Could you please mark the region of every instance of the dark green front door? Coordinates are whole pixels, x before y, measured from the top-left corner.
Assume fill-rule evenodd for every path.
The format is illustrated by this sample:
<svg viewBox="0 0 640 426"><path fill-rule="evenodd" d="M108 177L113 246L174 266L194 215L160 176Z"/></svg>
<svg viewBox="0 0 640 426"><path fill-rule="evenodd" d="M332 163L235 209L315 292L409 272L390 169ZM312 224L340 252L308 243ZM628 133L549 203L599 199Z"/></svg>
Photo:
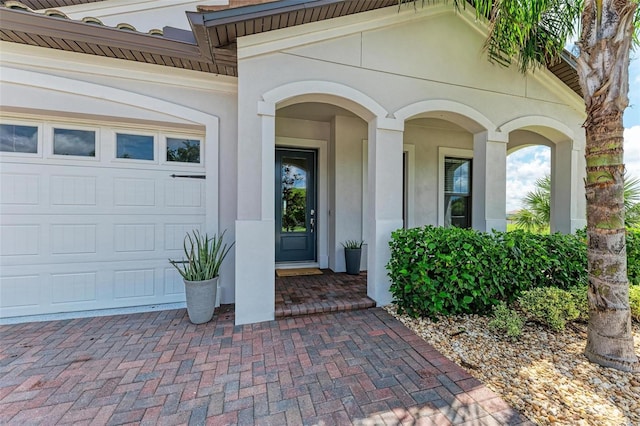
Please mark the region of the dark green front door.
<svg viewBox="0 0 640 426"><path fill-rule="evenodd" d="M312 150L276 148L275 159L275 262L310 261L316 261L316 184L315 180L316 168L316 152Z"/></svg>

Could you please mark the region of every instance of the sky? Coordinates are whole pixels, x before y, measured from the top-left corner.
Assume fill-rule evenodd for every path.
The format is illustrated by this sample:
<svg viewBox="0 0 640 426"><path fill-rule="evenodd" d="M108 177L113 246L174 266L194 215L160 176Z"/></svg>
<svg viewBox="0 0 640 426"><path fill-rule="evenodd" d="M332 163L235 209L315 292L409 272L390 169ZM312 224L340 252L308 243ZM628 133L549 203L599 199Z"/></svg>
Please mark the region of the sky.
<svg viewBox="0 0 640 426"><path fill-rule="evenodd" d="M550 173L550 148L541 146L536 146L519 150L507 157L507 213L522 208L521 198L534 189L536 180ZM624 159L627 171L630 175L640 178L640 51L632 52L632 59L629 70L629 106L625 112L624 119L624 146L625 152Z"/></svg>

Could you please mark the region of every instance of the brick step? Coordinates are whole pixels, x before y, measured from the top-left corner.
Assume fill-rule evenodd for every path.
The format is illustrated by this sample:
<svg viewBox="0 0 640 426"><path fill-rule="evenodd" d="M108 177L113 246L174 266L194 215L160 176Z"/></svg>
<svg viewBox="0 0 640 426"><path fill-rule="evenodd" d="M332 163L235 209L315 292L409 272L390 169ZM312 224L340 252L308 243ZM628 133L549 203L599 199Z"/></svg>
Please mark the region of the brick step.
<svg viewBox="0 0 640 426"><path fill-rule="evenodd" d="M376 302L367 297L365 297L357 300L335 301L320 301L300 304L276 305L275 318L281 318L302 315L343 311L348 311L364 309L368 309L376 306Z"/></svg>

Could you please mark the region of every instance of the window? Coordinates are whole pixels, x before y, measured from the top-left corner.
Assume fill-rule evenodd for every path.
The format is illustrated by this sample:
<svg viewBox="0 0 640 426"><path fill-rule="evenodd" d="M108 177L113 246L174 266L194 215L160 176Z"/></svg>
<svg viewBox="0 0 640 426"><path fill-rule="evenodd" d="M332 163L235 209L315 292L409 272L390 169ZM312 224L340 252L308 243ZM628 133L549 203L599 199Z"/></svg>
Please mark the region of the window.
<svg viewBox="0 0 640 426"><path fill-rule="evenodd" d="M455 226L463 228L471 228L471 173L472 161L468 159L445 157L444 162L444 226Z"/></svg>
<svg viewBox="0 0 640 426"><path fill-rule="evenodd" d="M78 130L72 129L54 128L53 141L53 154L58 155L67 155L74 156L95 157L96 155L96 132L88 130Z"/></svg>
<svg viewBox="0 0 640 426"><path fill-rule="evenodd" d="M34 126L17 125L9 124L0 124L0 151L4 152L25 153L37 153L38 149L38 127Z"/></svg>
<svg viewBox="0 0 640 426"><path fill-rule="evenodd" d="M200 163L200 140L180 138L166 137L166 160L172 162L195 163Z"/></svg>
<svg viewBox="0 0 640 426"><path fill-rule="evenodd" d="M131 134L117 133L116 136L116 158L143 160L154 160L154 137L147 135L135 135Z"/></svg>

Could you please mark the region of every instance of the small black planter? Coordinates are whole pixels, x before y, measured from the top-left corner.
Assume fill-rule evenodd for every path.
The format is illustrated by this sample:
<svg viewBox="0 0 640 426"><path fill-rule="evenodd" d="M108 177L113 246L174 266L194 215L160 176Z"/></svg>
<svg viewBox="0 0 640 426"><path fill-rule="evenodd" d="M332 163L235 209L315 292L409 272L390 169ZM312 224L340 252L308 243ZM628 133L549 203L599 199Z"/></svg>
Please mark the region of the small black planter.
<svg viewBox="0 0 640 426"><path fill-rule="evenodd" d="M360 271L361 255L362 248L345 248L345 254L346 270L347 274L354 275L359 275Z"/></svg>

